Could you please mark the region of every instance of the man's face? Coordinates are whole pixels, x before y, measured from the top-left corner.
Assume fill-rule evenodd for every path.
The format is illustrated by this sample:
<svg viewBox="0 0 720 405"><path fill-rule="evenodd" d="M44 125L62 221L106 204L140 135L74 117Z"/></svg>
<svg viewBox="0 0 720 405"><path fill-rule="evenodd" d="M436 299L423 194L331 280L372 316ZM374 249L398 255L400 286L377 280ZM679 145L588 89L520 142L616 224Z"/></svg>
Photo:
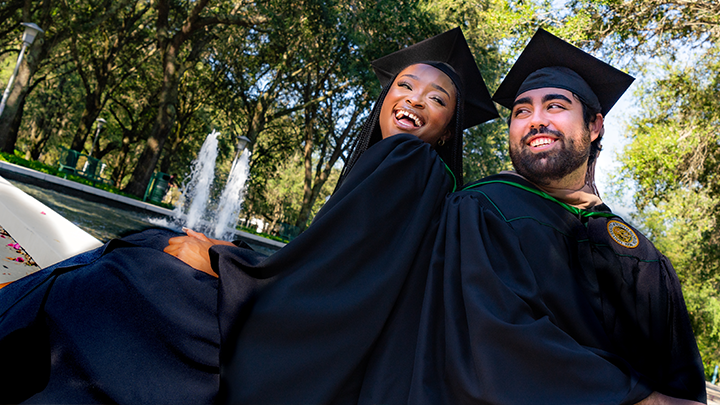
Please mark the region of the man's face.
<svg viewBox="0 0 720 405"><path fill-rule="evenodd" d="M398 74L385 98L379 117L379 123L383 139L399 133L406 133L414 135L434 146L441 137L447 138L449 134L448 125L455 113L456 99L456 91L453 83L450 78L441 71L431 66L423 64L416 64L408 67Z"/></svg>
<svg viewBox="0 0 720 405"><path fill-rule="evenodd" d="M569 91L557 88L540 88L522 93L517 97L513 106L509 132L510 157L517 172L536 184L546 185L576 173L584 175L590 150L590 144L597 138L602 127L602 116L599 114L589 128L584 125L582 103Z"/></svg>

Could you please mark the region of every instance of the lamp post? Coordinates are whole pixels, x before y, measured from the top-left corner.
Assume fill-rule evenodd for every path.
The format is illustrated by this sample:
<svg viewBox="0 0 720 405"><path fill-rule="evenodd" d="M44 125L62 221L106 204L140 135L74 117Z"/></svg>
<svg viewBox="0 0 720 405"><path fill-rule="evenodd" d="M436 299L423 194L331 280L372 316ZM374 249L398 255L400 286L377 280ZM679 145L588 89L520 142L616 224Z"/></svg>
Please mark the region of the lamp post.
<svg viewBox="0 0 720 405"><path fill-rule="evenodd" d="M33 43L38 33L45 33L40 27L33 23L22 23L20 24L26 27L22 39L23 42L21 50L13 72L8 82L7 86L0 103L0 116L1 116L6 105L7 100L9 96L21 63L23 59L24 53L27 47Z"/></svg>
<svg viewBox="0 0 720 405"><path fill-rule="evenodd" d="M102 128L106 122L107 121L102 118L98 118L97 120L96 118L97 127L96 131L91 148L88 154L91 157L95 146L96 145L99 134Z"/></svg>
<svg viewBox="0 0 720 405"><path fill-rule="evenodd" d="M236 154L233 161L230 171L230 173L232 173L237 163L238 156L240 155L251 141L250 139L244 136L238 136L237 139L238 139L238 143L236 149Z"/></svg>

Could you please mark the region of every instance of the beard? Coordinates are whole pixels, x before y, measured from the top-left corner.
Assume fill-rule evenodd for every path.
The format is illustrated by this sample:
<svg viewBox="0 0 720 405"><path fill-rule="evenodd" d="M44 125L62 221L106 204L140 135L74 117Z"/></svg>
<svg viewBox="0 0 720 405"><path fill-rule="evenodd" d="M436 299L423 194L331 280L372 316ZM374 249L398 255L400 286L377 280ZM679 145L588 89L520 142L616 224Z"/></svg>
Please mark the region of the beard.
<svg viewBox="0 0 720 405"><path fill-rule="evenodd" d="M517 173L534 183L540 185L548 185L553 181L562 179L572 173L587 161L590 153L591 140L589 128L584 128L577 144L575 139L567 138L564 133L542 127L538 129L533 129L522 138L519 147L510 144L509 154L514 167ZM528 138L538 134L551 134L559 139L555 142L560 142L560 149L537 153L531 152L527 143Z"/></svg>

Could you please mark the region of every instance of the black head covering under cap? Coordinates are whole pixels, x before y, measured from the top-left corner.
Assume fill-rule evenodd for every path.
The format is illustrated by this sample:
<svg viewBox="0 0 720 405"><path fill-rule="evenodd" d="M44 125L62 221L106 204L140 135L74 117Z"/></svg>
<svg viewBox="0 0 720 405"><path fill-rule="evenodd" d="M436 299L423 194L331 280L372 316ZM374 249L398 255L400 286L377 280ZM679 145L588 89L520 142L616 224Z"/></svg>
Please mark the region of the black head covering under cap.
<svg viewBox="0 0 720 405"><path fill-rule="evenodd" d="M387 86L396 75L405 68L411 65L428 61L443 62L452 67L462 81L465 96L463 129L469 128L499 116L472 54L460 28L455 28L373 61L372 66L383 87ZM444 69L440 69L453 79Z"/></svg>
<svg viewBox="0 0 720 405"><path fill-rule="evenodd" d="M590 106L599 106L604 117L635 79L634 78L540 28L525 48L492 98L499 104L511 109L517 96L526 91L541 88L550 87L561 88L572 92Z"/></svg>

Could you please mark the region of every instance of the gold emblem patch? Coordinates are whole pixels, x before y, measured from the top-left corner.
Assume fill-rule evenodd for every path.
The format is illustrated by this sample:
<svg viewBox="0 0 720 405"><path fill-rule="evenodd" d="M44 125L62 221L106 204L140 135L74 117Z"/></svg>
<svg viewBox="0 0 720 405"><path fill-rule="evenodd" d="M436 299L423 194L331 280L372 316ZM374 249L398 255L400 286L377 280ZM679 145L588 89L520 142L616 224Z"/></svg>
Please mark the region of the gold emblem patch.
<svg viewBox="0 0 720 405"><path fill-rule="evenodd" d="M627 248L633 248L637 247L639 243L639 239L633 230L625 224L621 222L614 220L610 220L607 225L607 229L609 234L615 242Z"/></svg>

